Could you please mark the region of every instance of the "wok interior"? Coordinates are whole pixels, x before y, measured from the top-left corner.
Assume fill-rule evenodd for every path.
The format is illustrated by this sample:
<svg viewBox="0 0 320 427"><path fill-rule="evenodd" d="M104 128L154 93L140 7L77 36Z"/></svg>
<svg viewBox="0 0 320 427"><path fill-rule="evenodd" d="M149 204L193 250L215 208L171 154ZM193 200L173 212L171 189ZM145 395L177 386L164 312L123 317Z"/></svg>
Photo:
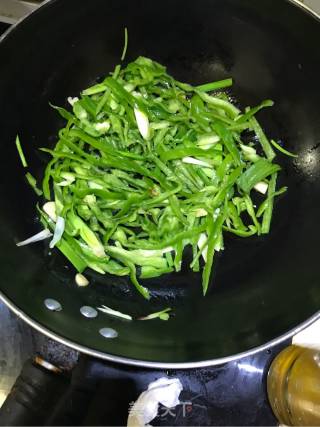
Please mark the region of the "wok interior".
<svg viewBox="0 0 320 427"><path fill-rule="evenodd" d="M319 84L320 59L317 43L320 33L319 21L287 1L223 0L176 1L164 0L156 4L147 0L125 1L114 0L102 1L54 0L25 20L0 43L0 93L2 165L0 169L1 226L0 291L35 321L72 342L111 355L154 362L193 362L218 358L249 350L281 335L315 313L320 305L318 254L320 205L317 199L320 185L319 162L320 127ZM217 257L213 282L206 298L201 295L201 276L190 272L186 264L181 273L168 275L146 283L154 293L149 303L137 295L127 279L89 274L91 286L79 290L74 283L74 271L59 254L47 255L44 243L17 249L14 243L40 230L35 208L37 199L23 178L24 172L14 147L15 134L19 133L32 172L40 179L47 157L36 148L55 144L57 131L64 123L50 107L48 102L65 107L67 96L74 96L112 70L119 61L123 44L123 27L128 26L129 36L128 62L140 55L148 56L164 64L175 78L196 84L229 77L234 77L233 93L243 107L257 104L268 97L275 101L275 108L258 114L259 119L270 136L283 141L288 149L300 155L295 161L279 155L278 161L283 167L279 185L287 185L290 190L275 203L274 218L270 235L246 239L226 237L224 252ZM88 320L81 316L79 309L84 305L98 307L101 303L138 317L171 306L176 316L169 321L128 322L101 314L95 319ZM57 299L63 306L62 312L52 313L44 308L43 300L48 297ZM111 326L119 332L118 339L106 340L99 335L99 328Z"/></svg>

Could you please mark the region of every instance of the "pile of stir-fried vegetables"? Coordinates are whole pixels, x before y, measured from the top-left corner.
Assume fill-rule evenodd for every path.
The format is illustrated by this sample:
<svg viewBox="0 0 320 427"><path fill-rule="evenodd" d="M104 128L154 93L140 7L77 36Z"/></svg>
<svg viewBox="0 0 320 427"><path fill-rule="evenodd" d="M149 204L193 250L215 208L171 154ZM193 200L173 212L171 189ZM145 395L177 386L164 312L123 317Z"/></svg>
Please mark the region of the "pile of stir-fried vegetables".
<svg viewBox="0 0 320 427"><path fill-rule="evenodd" d="M44 175L42 191L47 202L40 211L42 221L46 228L47 237L54 232L50 247L56 246L69 260L80 273L88 267L98 272L121 276L129 275L133 284L145 298L149 298L149 291L138 281L180 270L185 246L190 245L193 251L192 270L198 272L203 261L203 294L207 292L210 276L213 270L215 252L224 249L223 237L226 232L244 237L269 233L275 196L286 190L276 190L277 173L281 167L273 162L275 155L272 145L290 155L274 141L269 141L254 116L261 108L271 106L273 101L265 101L257 107L242 112L231 103L224 92L207 93L232 85L231 79L195 87L177 81L167 74L165 67L145 57L139 57L123 69L119 66L101 82L83 91L80 98L69 99L73 112L55 107L68 123L59 133L59 140L53 149L41 148L52 156ZM261 192L259 204L255 205L252 200L252 192ZM41 194L32 175L28 174L29 183ZM243 143L244 132L253 136L250 143ZM25 162L18 138L17 145Z"/></svg>

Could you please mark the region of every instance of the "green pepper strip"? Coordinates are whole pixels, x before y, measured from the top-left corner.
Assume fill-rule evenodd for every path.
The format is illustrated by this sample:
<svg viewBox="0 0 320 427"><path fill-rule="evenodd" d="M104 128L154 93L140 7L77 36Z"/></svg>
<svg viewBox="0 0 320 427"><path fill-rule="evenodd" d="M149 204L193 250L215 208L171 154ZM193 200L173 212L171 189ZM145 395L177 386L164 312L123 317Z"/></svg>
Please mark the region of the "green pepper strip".
<svg viewBox="0 0 320 427"><path fill-rule="evenodd" d="M207 232L208 236L208 240L207 259L203 271L202 279L203 295L206 295L208 288L210 277L213 271L213 262L215 250L215 246L217 242L220 235L225 218L223 214L220 214L214 222L212 215L208 219L208 227Z"/></svg>
<svg viewBox="0 0 320 427"><path fill-rule="evenodd" d="M196 88L198 91L205 92L214 91L219 89L223 89L232 86L233 82L231 78L227 79L214 82L196 86Z"/></svg>

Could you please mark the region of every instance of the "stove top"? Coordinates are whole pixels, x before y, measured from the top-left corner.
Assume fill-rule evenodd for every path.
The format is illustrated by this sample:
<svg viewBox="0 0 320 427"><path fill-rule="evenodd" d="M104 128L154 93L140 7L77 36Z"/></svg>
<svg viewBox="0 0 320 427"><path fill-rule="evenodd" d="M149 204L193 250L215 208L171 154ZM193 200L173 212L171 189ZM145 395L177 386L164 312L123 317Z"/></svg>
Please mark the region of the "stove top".
<svg viewBox="0 0 320 427"><path fill-rule="evenodd" d="M161 406L158 417L151 424L160 426L175 425L183 426L194 425L204 426L253 425L273 426L278 425L267 400L266 387L266 376L270 363L275 356L287 343L275 348L219 366L192 370L158 370L144 369L108 363L83 355L49 339L32 329L8 310L4 305L0 303L0 334L2 342L0 349L0 406L9 392L25 361L36 354L56 365L68 370L73 369L64 391L60 396L59 405L52 405L53 414L47 414L50 420L50 425L125 425L130 407L142 391L146 389L149 383L163 376L179 378L184 388L180 396L181 404L171 411Z"/></svg>

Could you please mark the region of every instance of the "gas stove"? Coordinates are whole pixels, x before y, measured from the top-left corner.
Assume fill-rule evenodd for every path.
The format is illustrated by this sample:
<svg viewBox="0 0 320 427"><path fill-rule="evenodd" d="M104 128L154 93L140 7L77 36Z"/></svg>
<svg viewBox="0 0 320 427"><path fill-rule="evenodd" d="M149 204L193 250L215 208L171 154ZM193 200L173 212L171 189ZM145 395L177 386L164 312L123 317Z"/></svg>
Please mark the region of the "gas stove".
<svg viewBox="0 0 320 427"><path fill-rule="evenodd" d="M175 425L181 426L250 425L276 426L277 422L268 403L266 391L266 376L271 362L277 353L290 342L258 354L215 367L190 370L173 370L167 371L138 368L107 363L78 353L45 337L25 324L0 303L0 334L2 342L0 349L0 398L3 402L26 361L28 372L31 357L36 355L65 370L64 383L59 389L58 396L55 388L48 396L50 402L49 409L43 419L39 413L32 424L37 425L125 425L130 406L147 387L149 383L163 376L179 378L184 387L180 397L181 404L174 409L160 408L158 416L151 424L160 426ZM18 418L19 424L23 425L23 418ZM41 402L46 407L44 396Z"/></svg>

